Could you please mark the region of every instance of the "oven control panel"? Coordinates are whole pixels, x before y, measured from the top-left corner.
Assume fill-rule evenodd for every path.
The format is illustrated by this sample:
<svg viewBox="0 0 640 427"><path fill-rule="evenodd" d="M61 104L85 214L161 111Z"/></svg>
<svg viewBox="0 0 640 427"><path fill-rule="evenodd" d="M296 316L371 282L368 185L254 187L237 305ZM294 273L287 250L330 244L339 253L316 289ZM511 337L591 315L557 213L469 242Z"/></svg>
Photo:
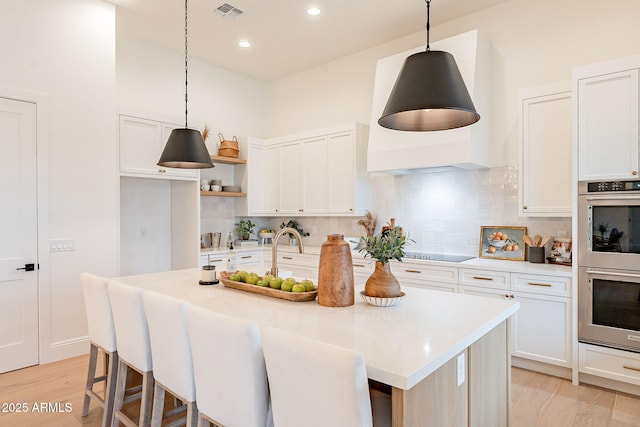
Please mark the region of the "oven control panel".
<svg viewBox="0 0 640 427"><path fill-rule="evenodd" d="M608 192L631 191L640 191L640 180L636 180L632 181L615 181L593 182L587 182L587 193L602 192Z"/></svg>

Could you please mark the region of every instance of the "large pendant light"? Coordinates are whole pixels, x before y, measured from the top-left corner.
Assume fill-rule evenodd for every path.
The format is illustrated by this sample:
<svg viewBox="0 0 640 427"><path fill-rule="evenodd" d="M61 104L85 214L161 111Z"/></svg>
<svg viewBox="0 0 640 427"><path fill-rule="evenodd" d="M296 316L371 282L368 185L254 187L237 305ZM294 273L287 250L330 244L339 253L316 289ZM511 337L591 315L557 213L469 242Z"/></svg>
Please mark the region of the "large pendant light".
<svg viewBox="0 0 640 427"><path fill-rule="evenodd" d="M475 109L454 58L450 53L442 51L431 51L429 43L430 19L430 0L425 0L427 5L427 42L426 51L413 54L407 58L392 90L382 115L377 123L386 128L405 131L431 131L451 129L466 126L476 122L481 118Z"/></svg>
<svg viewBox="0 0 640 427"><path fill-rule="evenodd" d="M200 131L188 128L188 123L187 119L188 113L187 105L188 101L188 40L187 36L188 20L188 9L187 0L185 0L185 26L184 31L185 47L184 51L185 55L185 128L172 130L161 156L157 164L161 166L177 168L194 169L210 168L214 167Z"/></svg>

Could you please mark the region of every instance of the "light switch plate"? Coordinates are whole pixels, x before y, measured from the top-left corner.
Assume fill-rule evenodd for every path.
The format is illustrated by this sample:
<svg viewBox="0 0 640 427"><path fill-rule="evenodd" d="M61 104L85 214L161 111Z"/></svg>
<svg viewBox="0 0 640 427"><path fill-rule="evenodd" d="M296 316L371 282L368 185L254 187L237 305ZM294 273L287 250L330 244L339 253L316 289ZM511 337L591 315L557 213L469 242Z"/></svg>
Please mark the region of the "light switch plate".
<svg viewBox="0 0 640 427"><path fill-rule="evenodd" d="M466 373L465 364L465 353L463 353L458 356L457 357L457 385L459 386L465 382L465 371Z"/></svg>
<svg viewBox="0 0 640 427"><path fill-rule="evenodd" d="M75 250L75 239L71 238L62 238L60 239L50 239L50 252L73 251Z"/></svg>

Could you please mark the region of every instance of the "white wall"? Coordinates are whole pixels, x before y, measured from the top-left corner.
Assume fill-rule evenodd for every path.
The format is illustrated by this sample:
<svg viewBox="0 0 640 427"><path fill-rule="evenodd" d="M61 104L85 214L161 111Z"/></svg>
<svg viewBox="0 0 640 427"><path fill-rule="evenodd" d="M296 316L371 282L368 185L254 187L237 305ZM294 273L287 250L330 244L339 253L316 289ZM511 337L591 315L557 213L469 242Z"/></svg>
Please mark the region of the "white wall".
<svg viewBox="0 0 640 427"><path fill-rule="evenodd" d="M480 112L484 120L490 121L491 156L495 167L487 171L433 173L403 177L377 176L373 178L371 211L378 217L378 227L394 216L402 226L413 233L417 242L414 249L476 253L480 225L523 225L529 227L530 233L549 234L565 231L570 234L570 219L529 219L517 217L517 188L508 183L504 192L505 176L513 174L518 162L518 89L571 79L572 67L638 53L640 2L633 0L620 0L606 5L595 0L572 0L531 2L527 0L512 0L486 10L430 28L432 40L439 40L477 28L492 43L492 100L489 112ZM424 44L425 33L421 32L270 83L269 104L270 125L265 136L272 137L354 120L369 124L376 60ZM312 224L321 233L304 239L309 245L325 241L325 232L342 232L346 235L362 229L355 224L328 218L300 219L305 228ZM447 191L436 195L432 191L438 182L446 184ZM448 245L447 235L452 234L457 246ZM449 214L443 206L453 207L455 214ZM550 165L556 167L553 156L550 152ZM458 215L471 219L462 222ZM483 200L491 200L488 206Z"/></svg>
<svg viewBox="0 0 640 427"><path fill-rule="evenodd" d="M79 274L84 271L109 276L117 275L117 184L114 117L115 93L115 11L113 6L98 0L27 0L17 1L1 0L0 22L4 42L0 44L0 57L4 59L0 72L0 95L12 91L31 93L38 102L39 221L40 363L87 352L84 305L79 285ZM50 238L75 238L75 251L48 253Z"/></svg>
<svg viewBox="0 0 640 427"><path fill-rule="evenodd" d="M266 132L267 118L267 84L228 71L189 57L188 111L190 127L200 129L206 124L211 131L206 143L211 154L217 154L219 140L218 133L222 133L227 140L236 135L240 143L240 158L244 157L247 135L260 135ZM117 102L119 106L182 118L179 123L184 122L184 56L131 38L119 37L117 43ZM220 231L226 233L233 230L235 214L235 200L221 197L203 197L201 203L201 232ZM122 201L122 211L127 217L124 228L145 222L146 211L139 197L124 197ZM128 234L122 249L139 249L145 246L161 246L166 243L166 237L159 232L141 239L139 233ZM233 185L235 180L233 166L219 165L211 169L201 170L201 178L221 179L224 185ZM164 210L164 217L156 217L156 222L170 222L171 210ZM124 191L131 194L143 190L149 181ZM124 181L125 186L135 184L135 179ZM149 268L156 261L150 260Z"/></svg>

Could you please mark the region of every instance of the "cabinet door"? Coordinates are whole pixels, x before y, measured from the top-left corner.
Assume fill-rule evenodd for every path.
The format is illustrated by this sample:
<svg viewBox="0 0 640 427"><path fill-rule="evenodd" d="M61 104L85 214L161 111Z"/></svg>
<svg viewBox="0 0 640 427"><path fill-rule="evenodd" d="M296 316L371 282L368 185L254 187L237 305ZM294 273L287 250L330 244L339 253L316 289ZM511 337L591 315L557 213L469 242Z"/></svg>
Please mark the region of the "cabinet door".
<svg viewBox="0 0 640 427"><path fill-rule="evenodd" d="M632 69L577 80L578 106L577 128L578 136L579 180L627 179L637 177L638 173L638 69Z"/></svg>
<svg viewBox="0 0 640 427"><path fill-rule="evenodd" d="M161 151L162 133L162 127L160 122L124 115L120 115L119 122L119 140L120 172L125 173L141 175L154 175L161 176L163 168L156 165L158 161Z"/></svg>
<svg viewBox="0 0 640 427"><path fill-rule="evenodd" d="M279 146L271 146L266 148L266 172L264 176L265 180L266 213L271 214L279 212L279 184L278 180L279 176Z"/></svg>
<svg viewBox="0 0 640 427"><path fill-rule="evenodd" d="M267 213L267 182L265 178L267 175L267 167L269 167L266 161L266 147L258 143L249 143L247 155L247 201L248 215L261 215Z"/></svg>
<svg viewBox="0 0 640 427"><path fill-rule="evenodd" d="M572 184L572 102L569 82L558 86L532 89L521 92L521 142L520 165L520 216L571 216ZM560 87L567 89L559 92Z"/></svg>
<svg viewBox="0 0 640 427"><path fill-rule="evenodd" d="M514 331L513 342L513 355L542 362L565 367L571 367L571 298L524 293L515 293L515 297L520 303L520 308L513 318L512 326Z"/></svg>
<svg viewBox="0 0 640 427"><path fill-rule="evenodd" d="M333 165L329 165L327 157L327 139L324 135L320 137L302 141L302 194L303 200L302 209L305 214L322 214L327 212L327 177L331 175L334 171Z"/></svg>
<svg viewBox="0 0 640 427"><path fill-rule="evenodd" d="M280 145L278 159L279 157L279 175L278 179L279 185L279 207L278 212L281 214L298 214L302 213L301 193L301 173L302 169L301 162L301 142L297 141Z"/></svg>
<svg viewBox="0 0 640 427"><path fill-rule="evenodd" d="M187 169L175 168L163 167L166 171L164 174L165 176L175 178L198 179L199 175L197 169ZM158 157L155 161L157 163L161 153L165 146L167 142L172 130L178 128L183 128L183 125L171 124L166 123L162 123L161 126L162 131L161 140L161 148Z"/></svg>
<svg viewBox="0 0 640 427"><path fill-rule="evenodd" d="M327 156L328 160L327 177L327 213L338 214L342 213L349 214L353 213L355 206L355 175L356 161L355 157L356 151L354 134L351 132L331 135L327 138Z"/></svg>

